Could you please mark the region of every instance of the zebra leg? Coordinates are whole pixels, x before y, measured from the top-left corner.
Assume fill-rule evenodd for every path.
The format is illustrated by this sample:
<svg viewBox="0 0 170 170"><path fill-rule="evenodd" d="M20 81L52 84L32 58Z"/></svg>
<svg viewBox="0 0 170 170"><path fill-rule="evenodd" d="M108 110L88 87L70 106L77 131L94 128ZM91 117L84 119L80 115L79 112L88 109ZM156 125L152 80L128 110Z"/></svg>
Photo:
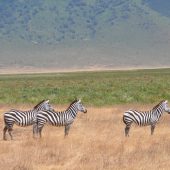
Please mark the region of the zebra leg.
<svg viewBox="0 0 170 170"><path fill-rule="evenodd" d="M69 124L65 125L65 137L68 135L71 125L72 124Z"/></svg>
<svg viewBox="0 0 170 170"><path fill-rule="evenodd" d="M42 136L41 134L42 132L43 126L44 128L44 123L40 124L37 122L36 125L36 132L39 138L43 137Z"/></svg>
<svg viewBox="0 0 170 170"><path fill-rule="evenodd" d="M11 138L12 141L13 139L12 132L12 128L10 128L9 127L8 132Z"/></svg>
<svg viewBox="0 0 170 170"><path fill-rule="evenodd" d="M153 135L155 127L155 124L151 125L151 135Z"/></svg>
<svg viewBox="0 0 170 170"><path fill-rule="evenodd" d="M41 138L42 137L41 133L42 133L43 126L39 128L38 129L39 137Z"/></svg>
<svg viewBox="0 0 170 170"><path fill-rule="evenodd" d="M35 124L37 123L33 124L33 138L35 138L35 134L39 133L38 132L37 125Z"/></svg>
<svg viewBox="0 0 170 170"><path fill-rule="evenodd" d="M6 137L6 132L8 129L6 125L5 126L3 130L3 140L7 140Z"/></svg>
<svg viewBox="0 0 170 170"><path fill-rule="evenodd" d="M129 137L130 125L126 125L125 130L125 136L128 137Z"/></svg>
<svg viewBox="0 0 170 170"><path fill-rule="evenodd" d="M37 135L40 139L40 129L37 125Z"/></svg>

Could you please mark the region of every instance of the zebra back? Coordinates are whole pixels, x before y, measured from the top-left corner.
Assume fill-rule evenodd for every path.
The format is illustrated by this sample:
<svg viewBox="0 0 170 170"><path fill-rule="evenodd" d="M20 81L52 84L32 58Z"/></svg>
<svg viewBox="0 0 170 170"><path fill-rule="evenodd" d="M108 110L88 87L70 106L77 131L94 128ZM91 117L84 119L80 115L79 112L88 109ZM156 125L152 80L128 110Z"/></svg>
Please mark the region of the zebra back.
<svg viewBox="0 0 170 170"><path fill-rule="evenodd" d="M35 106L34 107L32 110L24 111L19 110L15 109L12 109L8 112L4 113L4 121L7 127L12 127L14 123L15 123L20 126L26 126L31 125L36 121L36 117L39 110L53 110L52 106L49 104L49 100L44 100L42 101Z"/></svg>
<svg viewBox="0 0 170 170"><path fill-rule="evenodd" d="M42 126L47 122L55 126L62 126L67 124L71 124L74 120L78 112L78 111L86 113L87 111L83 105L82 106L81 100L74 100L65 111L58 112L53 110L54 111L47 111L49 110L43 111L39 111L37 115L37 123L39 127Z"/></svg>
<svg viewBox="0 0 170 170"><path fill-rule="evenodd" d="M142 126L153 124L158 122L164 111L166 111L167 105L167 101L165 100L163 100L160 102L149 111L144 111L130 110L125 112L123 116L123 120L125 124L129 125L133 122L134 122L139 125Z"/></svg>

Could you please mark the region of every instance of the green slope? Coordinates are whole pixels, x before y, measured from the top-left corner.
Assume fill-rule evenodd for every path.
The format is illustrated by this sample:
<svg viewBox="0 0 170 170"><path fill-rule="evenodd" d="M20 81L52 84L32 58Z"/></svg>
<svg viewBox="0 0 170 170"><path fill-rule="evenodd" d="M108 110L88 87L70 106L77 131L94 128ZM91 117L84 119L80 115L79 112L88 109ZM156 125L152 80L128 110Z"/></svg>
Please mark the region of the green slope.
<svg viewBox="0 0 170 170"><path fill-rule="evenodd" d="M153 9L149 7L149 5L142 0L90 0L86 1L80 0L55 1L39 0L35 1L31 0L27 2L23 0L18 1L4 0L0 0L0 13L1 17L0 26L0 46L1 52L0 56L2 60L1 62L1 66L23 66L48 67L58 67L65 68L94 66L94 65L115 67L136 66L164 66L169 65L169 45L170 41L169 37L170 33L170 19L167 17L162 15Z"/></svg>

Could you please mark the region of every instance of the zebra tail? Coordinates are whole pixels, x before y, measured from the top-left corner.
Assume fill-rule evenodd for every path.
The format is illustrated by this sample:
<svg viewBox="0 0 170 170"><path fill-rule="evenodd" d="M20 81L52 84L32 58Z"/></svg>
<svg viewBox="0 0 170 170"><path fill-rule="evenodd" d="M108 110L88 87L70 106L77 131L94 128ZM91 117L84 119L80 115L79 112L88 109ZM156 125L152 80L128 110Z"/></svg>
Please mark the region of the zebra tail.
<svg viewBox="0 0 170 170"><path fill-rule="evenodd" d="M126 123L124 114L122 119L124 123L125 125Z"/></svg>
<svg viewBox="0 0 170 170"><path fill-rule="evenodd" d="M5 117L5 113L3 117L4 118L4 122L5 126L7 126L7 122Z"/></svg>

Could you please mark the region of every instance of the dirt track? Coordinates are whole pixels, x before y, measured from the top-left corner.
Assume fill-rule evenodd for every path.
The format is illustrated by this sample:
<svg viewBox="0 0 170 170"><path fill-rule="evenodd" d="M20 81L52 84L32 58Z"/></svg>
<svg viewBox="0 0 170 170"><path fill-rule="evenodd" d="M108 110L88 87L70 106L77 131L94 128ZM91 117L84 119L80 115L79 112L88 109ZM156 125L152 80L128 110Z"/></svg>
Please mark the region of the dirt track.
<svg viewBox="0 0 170 170"><path fill-rule="evenodd" d="M154 69L169 68L169 66L153 67L149 66L143 67L136 67L138 66L130 67L113 67L115 68L110 67L92 66L93 67L81 68L69 68L71 69L64 68L60 69L56 68L43 68L27 67L13 67L7 68L9 67L0 68L0 74L26 74L43 73L57 73L72 72L89 71L105 71L112 70L110 71L119 70L128 70L145 69Z"/></svg>

